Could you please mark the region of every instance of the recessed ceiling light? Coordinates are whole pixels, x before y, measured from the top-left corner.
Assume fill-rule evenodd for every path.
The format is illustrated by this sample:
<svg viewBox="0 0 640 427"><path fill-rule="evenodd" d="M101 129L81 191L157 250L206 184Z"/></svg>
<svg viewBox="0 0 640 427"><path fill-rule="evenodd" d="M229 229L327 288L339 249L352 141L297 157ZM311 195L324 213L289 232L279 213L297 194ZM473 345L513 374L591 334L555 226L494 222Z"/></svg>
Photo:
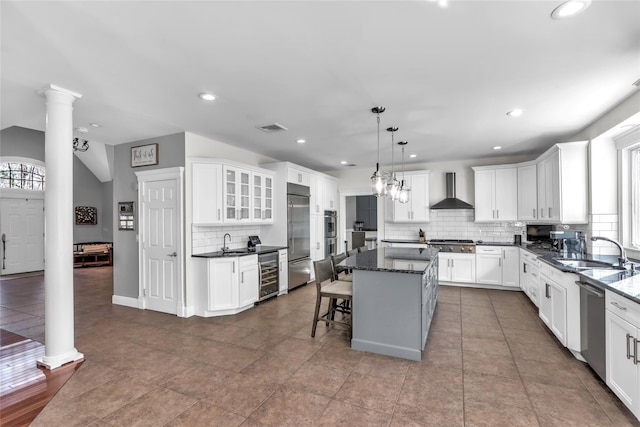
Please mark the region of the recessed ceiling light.
<svg viewBox="0 0 640 427"><path fill-rule="evenodd" d="M503 148L500 146L495 146L491 148L494 150L499 150Z"/></svg>
<svg viewBox="0 0 640 427"><path fill-rule="evenodd" d="M90 131L86 128L82 127L76 127L75 130L80 133L85 134L89 132Z"/></svg>
<svg viewBox="0 0 640 427"><path fill-rule="evenodd" d="M517 108L506 113L508 116L513 117L519 117L523 114L524 110Z"/></svg>
<svg viewBox="0 0 640 427"><path fill-rule="evenodd" d="M304 139L297 139L296 142L300 144L302 144L306 143L306 140Z"/></svg>
<svg viewBox="0 0 640 427"><path fill-rule="evenodd" d="M570 0L564 2L554 9L551 14L551 18L556 19L563 19L569 17L574 16L582 12L591 4L591 0Z"/></svg>
<svg viewBox="0 0 640 427"><path fill-rule="evenodd" d="M411 158L415 158L418 156L415 154L410 154L409 157Z"/></svg>
<svg viewBox="0 0 640 427"><path fill-rule="evenodd" d="M202 100L208 101L212 101L216 99L216 96L210 93L200 93L199 96Z"/></svg>
<svg viewBox="0 0 640 427"><path fill-rule="evenodd" d="M348 162L343 160L344 161L339 162L343 165L349 164L348 163Z"/></svg>
<svg viewBox="0 0 640 427"><path fill-rule="evenodd" d="M90 126L94 128L99 128L103 126L97 123L90 123Z"/></svg>

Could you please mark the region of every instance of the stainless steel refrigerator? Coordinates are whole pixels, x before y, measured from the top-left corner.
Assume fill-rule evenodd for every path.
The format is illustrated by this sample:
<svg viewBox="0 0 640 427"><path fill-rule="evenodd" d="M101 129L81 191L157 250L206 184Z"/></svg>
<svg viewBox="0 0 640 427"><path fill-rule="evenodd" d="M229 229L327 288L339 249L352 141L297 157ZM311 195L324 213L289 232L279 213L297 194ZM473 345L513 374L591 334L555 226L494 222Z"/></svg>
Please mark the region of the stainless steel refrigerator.
<svg viewBox="0 0 640 427"><path fill-rule="evenodd" d="M310 192L308 187L292 183L287 183L287 207L288 258L289 262L288 287L290 289L303 285L309 282L311 275L312 262L310 256L310 204L309 200Z"/></svg>

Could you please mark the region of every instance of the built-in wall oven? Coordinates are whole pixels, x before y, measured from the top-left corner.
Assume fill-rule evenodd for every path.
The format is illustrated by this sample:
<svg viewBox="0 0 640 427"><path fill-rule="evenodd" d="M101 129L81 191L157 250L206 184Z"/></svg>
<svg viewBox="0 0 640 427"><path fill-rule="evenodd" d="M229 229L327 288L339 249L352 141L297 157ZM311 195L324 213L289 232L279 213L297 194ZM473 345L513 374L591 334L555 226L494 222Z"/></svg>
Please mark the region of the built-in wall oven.
<svg viewBox="0 0 640 427"><path fill-rule="evenodd" d="M324 223L325 255L325 259L332 255L337 255L337 212L328 210L324 212Z"/></svg>
<svg viewBox="0 0 640 427"><path fill-rule="evenodd" d="M259 301L261 301L277 295L279 290L279 276L278 251L275 252L271 252L258 255L258 260L260 272L259 291Z"/></svg>

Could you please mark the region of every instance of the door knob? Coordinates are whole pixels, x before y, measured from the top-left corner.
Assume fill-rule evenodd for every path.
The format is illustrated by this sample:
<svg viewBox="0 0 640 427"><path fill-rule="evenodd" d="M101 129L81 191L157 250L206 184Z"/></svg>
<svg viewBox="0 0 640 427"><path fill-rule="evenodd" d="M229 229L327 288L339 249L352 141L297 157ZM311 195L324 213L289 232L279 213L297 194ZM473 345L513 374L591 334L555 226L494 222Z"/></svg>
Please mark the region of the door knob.
<svg viewBox="0 0 640 427"><path fill-rule="evenodd" d="M177 252L173 252L173 253L168 254L169 257L177 257Z"/></svg>

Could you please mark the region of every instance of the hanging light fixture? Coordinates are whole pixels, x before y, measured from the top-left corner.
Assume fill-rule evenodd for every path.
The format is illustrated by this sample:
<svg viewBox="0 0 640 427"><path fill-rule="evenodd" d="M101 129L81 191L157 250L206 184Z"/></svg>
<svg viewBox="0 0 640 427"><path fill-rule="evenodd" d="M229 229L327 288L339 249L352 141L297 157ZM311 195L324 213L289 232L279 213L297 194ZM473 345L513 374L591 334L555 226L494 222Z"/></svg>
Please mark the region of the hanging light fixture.
<svg viewBox="0 0 640 427"><path fill-rule="evenodd" d="M398 192L397 199L400 203L407 203L409 200L409 196L410 188L406 184L404 172L404 155L405 147L408 142L406 141L401 141L397 144L402 146L402 178Z"/></svg>
<svg viewBox="0 0 640 427"><path fill-rule="evenodd" d="M81 140L77 137L73 139L73 151L76 151L85 152L88 150L89 146L89 141L87 140Z"/></svg>
<svg viewBox="0 0 640 427"><path fill-rule="evenodd" d="M378 106L371 109L372 113L377 114L377 133L378 155L378 161L376 164L376 169L371 178L371 182L372 190L373 194L377 197L386 195L387 187L387 178L385 174L380 169L380 114L385 111L385 107Z"/></svg>
<svg viewBox="0 0 640 427"><path fill-rule="evenodd" d="M391 132L392 150L392 167L391 172L388 177L387 186L387 196L392 200L397 200L400 186L400 182L396 179L396 175L394 169L395 165L394 160L394 134L398 129L398 127L390 127L385 130Z"/></svg>

